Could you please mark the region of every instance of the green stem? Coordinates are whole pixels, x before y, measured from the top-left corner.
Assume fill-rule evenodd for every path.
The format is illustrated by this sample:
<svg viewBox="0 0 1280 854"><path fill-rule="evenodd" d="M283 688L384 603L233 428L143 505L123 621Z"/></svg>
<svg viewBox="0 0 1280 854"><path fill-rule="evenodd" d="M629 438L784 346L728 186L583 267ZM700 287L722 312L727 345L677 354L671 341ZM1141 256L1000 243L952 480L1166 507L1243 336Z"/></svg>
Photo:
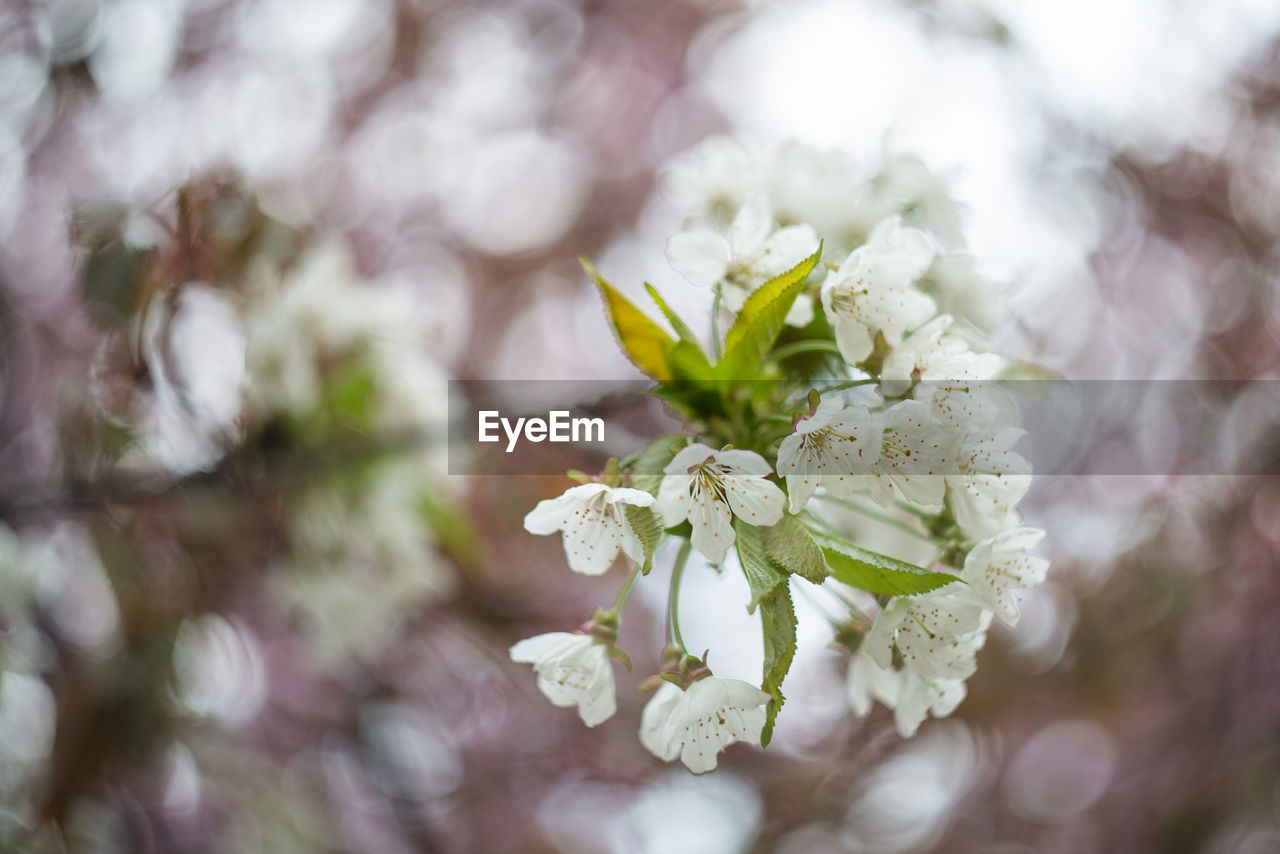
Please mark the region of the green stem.
<svg viewBox="0 0 1280 854"><path fill-rule="evenodd" d="M931 521L934 517L934 515L914 505L900 499L895 499L895 505L905 511L909 512L926 521Z"/></svg>
<svg viewBox="0 0 1280 854"><path fill-rule="evenodd" d="M783 400L790 400L796 393L803 392L806 396L812 387L818 391L820 395L824 395L830 392L845 390L851 388L878 384L880 380L873 378L867 379L851 380L824 387L818 387L817 382L812 386L803 386L787 393ZM874 410L877 407L870 407Z"/></svg>
<svg viewBox="0 0 1280 854"><path fill-rule="evenodd" d="M851 610L861 614L861 609L856 606L850 598L849 598L837 588L833 586L829 587L824 585L823 589L827 590L848 608Z"/></svg>
<svg viewBox="0 0 1280 854"><path fill-rule="evenodd" d="M691 540L684 540L676 559L671 578L669 591L668 606L668 620L674 642L683 651L687 652L680 628L678 615L679 599L679 592L683 574L691 549Z"/></svg>
<svg viewBox="0 0 1280 854"><path fill-rule="evenodd" d="M833 341L822 339L806 339L781 346L769 353L765 358L765 363L775 363L795 355L810 352L825 352L839 354L838 345Z"/></svg>
<svg viewBox="0 0 1280 854"><path fill-rule="evenodd" d="M839 537L845 536L830 524L811 510L805 509L803 513L829 533Z"/></svg>
<svg viewBox="0 0 1280 854"><path fill-rule="evenodd" d="M869 379L851 380L847 381L819 389L818 390L820 394L852 388L878 384L880 381L875 378L867 378Z"/></svg>
<svg viewBox="0 0 1280 854"><path fill-rule="evenodd" d="M628 598L640 574L642 563L637 563L632 569L624 583L610 610L615 613L619 611L623 606Z"/></svg>
<svg viewBox="0 0 1280 854"><path fill-rule="evenodd" d="M818 500L827 501L860 513L887 525L894 527L904 532L937 546L945 546L944 542L933 536L917 529L902 520L898 520L863 505L827 494Z"/></svg>
<svg viewBox="0 0 1280 854"><path fill-rule="evenodd" d="M791 589L798 591L802 597L811 603L828 621L833 628L839 628L840 621L833 617L816 597L812 594L802 585L797 585Z"/></svg>
<svg viewBox="0 0 1280 854"><path fill-rule="evenodd" d="M714 359L718 361L722 356L721 347L721 342L719 330L719 313L722 296L719 285L715 289L712 303L710 320L711 324L711 337L712 355Z"/></svg>

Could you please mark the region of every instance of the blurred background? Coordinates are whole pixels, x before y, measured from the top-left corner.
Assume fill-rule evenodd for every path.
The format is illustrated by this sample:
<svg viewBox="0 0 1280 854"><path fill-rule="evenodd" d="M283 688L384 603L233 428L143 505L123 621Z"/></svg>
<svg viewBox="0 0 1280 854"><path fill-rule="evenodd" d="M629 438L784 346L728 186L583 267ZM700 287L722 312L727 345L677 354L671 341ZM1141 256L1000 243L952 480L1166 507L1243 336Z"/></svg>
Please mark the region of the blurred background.
<svg viewBox="0 0 1280 854"><path fill-rule="evenodd" d="M447 378L634 380L575 261L581 253L630 294L648 279L694 315L702 299L666 267L661 249L680 219L657 189L660 162L714 133L842 149L860 163L910 153L949 179L979 269L1009 284L1013 308L995 337L1002 350L1083 379L1277 379L1280 357L1280 5L1267 1L802 0L798 2L329 0L2 0L0 33L0 850L120 852L1191 852L1255 854L1280 848L1280 481L1265 477L1181 476L1161 449L1179 414L1133 400L1132 432L1096 452L1148 460L1147 475L1042 476L1023 506L1029 523L1048 529L1049 581L1027 596L1017 631L995 630L959 712L904 743L883 710L857 722L844 701L844 662L819 619L809 619L772 746L733 749L703 778L657 762L635 740L643 693L620 677L618 716L593 730L545 701L505 650L522 636L577 627L620 583L569 574L558 541L524 533L521 516L567 480L451 475L443 452ZM691 566L686 607L703 615L706 638L744 630L744 649L717 651L717 674L756 679L761 657L737 581ZM620 639L643 675L654 670L663 629L660 578L632 598ZM1277 433L1274 397L1242 386L1223 406L1223 430L1247 443Z"/></svg>

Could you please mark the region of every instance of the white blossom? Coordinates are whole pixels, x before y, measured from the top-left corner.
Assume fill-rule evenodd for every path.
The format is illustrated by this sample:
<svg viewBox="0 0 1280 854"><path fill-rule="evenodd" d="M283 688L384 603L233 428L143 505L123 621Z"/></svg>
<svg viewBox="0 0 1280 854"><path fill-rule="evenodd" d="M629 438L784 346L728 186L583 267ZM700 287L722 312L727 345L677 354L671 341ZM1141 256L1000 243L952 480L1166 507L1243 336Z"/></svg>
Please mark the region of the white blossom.
<svg viewBox="0 0 1280 854"><path fill-rule="evenodd" d="M642 712L640 740L649 751L665 761L672 761L678 756L691 772L702 773L716 769L718 753L736 742L758 745L766 717L765 705L770 696L754 685L740 680L710 676L696 681L686 690L664 681Z"/></svg>
<svg viewBox="0 0 1280 854"><path fill-rule="evenodd" d="M946 179L931 171L917 156L897 154L887 157L879 173L872 181L875 200L886 213L900 213L911 222L917 223L942 237L949 244L957 244L963 241L962 207L950 193Z"/></svg>
<svg viewBox="0 0 1280 854"><path fill-rule="evenodd" d="M532 664L537 675L537 687L557 707L577 706L581 720L590 728L610 718L616 711L615 683L606 648L589 635L560 632L550 632L522 640L509 648L512 661Z"/></svg>
<svg viewBox="0 0 1280 854"><path fill-rule="evenodd" d="M758 153L749 149L738 140L725 136L715 136L705 140L698 145L669 159L664 167L661 179L664 193L681 212L705 226L728 221L747 196L759 190L763 177L763 163Z"/></svg>
<svg viewBox="0 0 1280 854"><path fill-rule="evenodd" d="M767 180L770 203L779 219L789 223L806 223L813 227L826 243L828 250L840 247L847 251L883 217L882 212L870 210L865 203L869 195L864 181L860 181L852 161L846 152L838 150L819 150L793 142L780 145L773 151L769 162Z"/></svg>
<svg viewBox="0 0 1280 854"><path fill-rule="evenodd" d="M964 679L946 678L929 679L909 669L897 669L882 667L863 649L851 657L846 683L847 695L852 710L857 717L866 717L874 700L894 710L895 727L902 738L913 737L928 714L938 719L952 714L967 694Z"/></svg>
<svg viewBox="0 0 1280 854"><path fill-rule="evenodd" d="M901 691L901 672L889 667L882 667L866 652L865 645L851 656L846 681L846 693L851 709L857 717L865 717L870 711L875 700L890 708L895 707Z"/></svg>
<svg viewBox="0 0 1280 854"><path fill-rule="evenodd" d="M1011 627L1015 626L1019 617L1015 590L1033 587L1044 580L1049 564L1048 559L1026 553L1044 537L1044 530L1027 527L1022 527L1001 532L978 543L966 557L962 576L968 584L966 592L972 600L982 607L993 611L1000 620Z"/></svg>
<svg viewBox="0 0 1280 854"><path fill-rule="evenodd" d="M928 714L938 718L950 716L968 694L965 679L928 679L911 670L904 670L901 675L902 685L898 700L894 708L895 726L900 735L905 738L913 737Z"/></svg>
<svg viewBox="0 0 1280 854"><path fill-rule="evenodd" d="M839 497L848 497L854 490L856 483L850 476L866 470L868 461L880 455L880 421L865 407L847 407L839 396L831 396L822 400L813 414L797 421L795 433L783 440L779 448L777 470L785 479L792 513L800 513L819 486Z"/></svg>
<svg viewBox="0 0 1280 854"><path fill-rule="evenodd" d="M995 353L975 353L963 338L946 334L955 321L948 315L940 315L907 337L886 356L880 374L884 393L891 396L904 393L915 379L931 382L945 381L990 380L997 376L1004 366L1004 359Z"/></svg>
<svg viewBox="0 0 1280 854"><path fill-rule="evenodd" d="M1018 515L1012 508L1025 495L1031 484L1031 467L1027 460L1011 449L1026 431L1015 428L1002 428L994 436L967 442L954 457L958 472L946 474L947 502L961 528L972 535L985 536L1017 524Z"/></svg>
<svg viewBox="0 0 1280 854"><path fill-rule="evenodd" d="M874 413L873 432L879 432L878 454L868 458L862 471L853 475L850 479L856 488L867 492L878 504L887 505L893 500L895 487L904 498L919 505L930 506L942 504L946 485L943 475L951 464L952 447L949 438L933 416L928 407L919 401L907 400L894 405L882 413Z"/></svg>
<svg viewBox="0 0 1280 854"><path fill-rule="evenodd" d="M948 587L915 596L894 597L877 617L864 641L864 648L881 668L891 667L895 647L904 667L928 679L944 678L965 679L976 670L976 653L983 646L991 615L959 592L954 592Z"/></svg>
<svg viewBox="0 0 1280 854"><path fill-rule="evenodd" d="M934 300L912 285L931 265L935 250L925 233L902 225L896 216L876 226L864 245L853 251L838 269L830 272L822 286L823 307L834 327L837 345L848 364L857 365L872 353L874 333L879 330L892 348L899 344L904 333L920 327L937 312Z"/></svg>
<svg viewBox="0 0 1280 854"><path fill-rule="evenodd" d="M946 501L961 528L975 537L986 537L1017 524L1019 519L1013 508L1031 486L1031 464L1013 448L1026 432L1012 425L1018 417L1011 401L1002 391L978 383L964 389L937 388L931 391L931 410L936 420L950 435L951 455L946 472Z"/></svg>
<svg viewBox="0 0 1280 854"><path fill-rule="evenodd" d="M749 198L738 211L726 236L715 230L699 229L680 232L669 239L665 252L670 264L692 284L707 287L721 283L724 305L732 311L740 311L748 295L757 287L794 267L818 249L819 240L809 225L797 225L774 229L772 216L763 197L757 195ZM789 325L806 326L813 318L813 304L808 298L800 298L792 305L787 318Z"/></svg>
<svg viewBox="0 0 1280 854"><path fill-rule="evenodd" d="M588 575L599 575L607 571L616 558L620 550L633 560L640 561L643 557L642 547L625 516L625 505L646 507L654 504L654 497L646 492L631 488L611 487L598 483L588 483L572 487L557 498L543 500L524 517L524 528L531 533L544 536L562 530L563 545L571 570Z"/></svg>
<svg viewBox="0 0 1280 854"><path fill-rule="evenodd" d="M734 515L753 525L767 527L775 524L782 518L785 496L781 490L766 478L773 471L759 454L743 450L715 451L703 444L693 444L681 450L665 469L655 506L668 528L688 519L692 527L691 544L712 563L721 563L736 536L731 522Z"/></svg>

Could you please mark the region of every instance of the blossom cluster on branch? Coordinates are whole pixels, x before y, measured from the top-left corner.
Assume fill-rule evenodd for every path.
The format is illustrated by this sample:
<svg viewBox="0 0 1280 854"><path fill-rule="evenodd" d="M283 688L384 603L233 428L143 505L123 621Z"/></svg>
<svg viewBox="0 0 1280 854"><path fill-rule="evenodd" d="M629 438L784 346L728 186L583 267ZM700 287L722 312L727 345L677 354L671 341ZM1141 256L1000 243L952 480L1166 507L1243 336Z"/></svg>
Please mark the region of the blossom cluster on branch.
<svg viewBox="0 0 1280 854"><path fill-rule="evenodd" d="M621 552L633 566L613 606L597 612L577 633L553 632L516 643L510 656L535 667L539 688L558 706L577 706L584 723L594 727L616 712L611 657L631 665L616 643L621 608L665 538L681 542L672 572L662 669L645 684L656 689L641 717L640 741L654 755L701 773L715 768L719 751L736 742L767 745L784 698L781 687L795 653L797 619L791 592L827 594L847 615L833 621L834 639L849 649L848 700L855 715L867 715L875 701L893 709L898 732L911 737L928 715L946 716L962 701L993 620L1016 624L1018 591L1043 581L1048 561L1030 552L1045 532L1023 526L1016 506L1031 485L1031 466L1014 448L1021 436L1016 405L999 384L1012 364L987 344L987 333L1004 315L1001 286L980 277L963 249L960 209L940 181L912 158L891 158L875 174L860 173L845 157L792 144L765 149L717 137L672 160L665 173L665 190L685 217L685 228L667 241L667 260L692 286L708 289L710 335L698 337L652 286L645 287L672 331L652 319L586 263L625 354L657 384L653 392L688 425L687 434L663 436L628 458L535 507L524 520L531 534L561 533L570 569L595 576L608 571ZM678 602L685 564L694 549L713 565L737 563L750 587L749 610L759 612L765 668L759 686L713 675L708 654L696 658L683 642ZM865 548L850 531L848 519L872 518L928 546L923 566Z"/></svg>

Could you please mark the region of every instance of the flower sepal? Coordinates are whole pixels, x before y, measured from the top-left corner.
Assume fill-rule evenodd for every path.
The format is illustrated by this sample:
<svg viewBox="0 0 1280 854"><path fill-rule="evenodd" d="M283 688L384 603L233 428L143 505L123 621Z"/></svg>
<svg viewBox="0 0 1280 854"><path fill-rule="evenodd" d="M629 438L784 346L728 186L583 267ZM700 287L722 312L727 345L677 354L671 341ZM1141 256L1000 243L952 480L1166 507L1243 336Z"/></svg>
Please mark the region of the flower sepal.
<svg viewBox="0 0 1280 854"><path fill-rule="evenodd" d="M674 645L668 645L663 652L660 672L646 680L640 686L642 690L649 691L657 689L664 683L670 683L684 690L697 681L711 676L712 672L707 664L708 649L700 659Z"/></svg>

